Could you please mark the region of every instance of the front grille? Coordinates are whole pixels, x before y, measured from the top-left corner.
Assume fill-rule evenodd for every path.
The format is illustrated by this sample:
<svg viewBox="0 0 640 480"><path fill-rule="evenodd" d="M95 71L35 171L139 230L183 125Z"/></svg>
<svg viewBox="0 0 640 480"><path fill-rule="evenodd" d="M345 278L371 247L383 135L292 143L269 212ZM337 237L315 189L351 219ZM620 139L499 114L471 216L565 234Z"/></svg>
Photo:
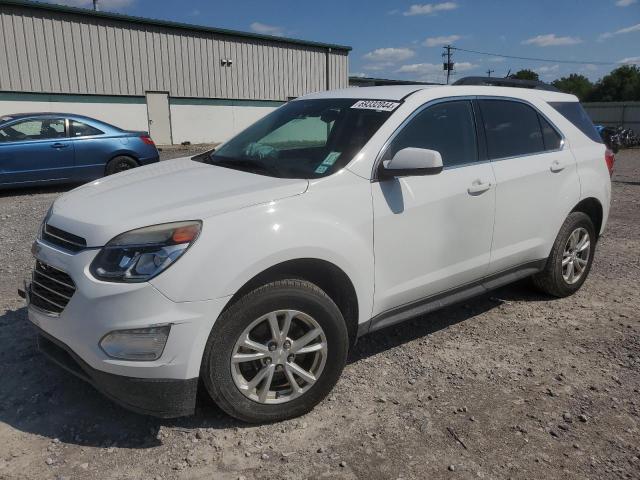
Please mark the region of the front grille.
<svg viewBox="0 0 640 480"><path fill-rule="evenodd" d="M47 224L45 224L42 230L42 239L49 243L70 251L77 252L86 248L87 244L85 239L76 235L70 233Z"/></svg>
<svg viewBox="0 0 640 480"><path fill-rule="evenodd" d="M75 285L71 277L64 272L37 260L33 274L30 292L30 303L34 306L48 313L59 314L63 311L73 295L76 289Z"/></svg>

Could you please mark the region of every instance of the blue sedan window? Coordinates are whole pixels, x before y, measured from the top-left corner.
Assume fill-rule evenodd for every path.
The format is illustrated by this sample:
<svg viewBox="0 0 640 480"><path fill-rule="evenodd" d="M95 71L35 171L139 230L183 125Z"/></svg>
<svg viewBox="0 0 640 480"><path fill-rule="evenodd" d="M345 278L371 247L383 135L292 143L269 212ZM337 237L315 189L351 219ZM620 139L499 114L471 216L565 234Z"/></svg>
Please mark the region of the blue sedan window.
<svg viewBox="0 0 640 480"><path fill-rule="evenodd" d="M10 125L0 129L0 142L52 139L65 137L65 128L63 119L30 119Z"/></svg>
<svg viewBox="0 0 640 480"><path fill-rule="evenodd" d="M74 120L70 120L70 128L72 137L90 136L100 135L104 133L100 130L84 123Z"/></svg>

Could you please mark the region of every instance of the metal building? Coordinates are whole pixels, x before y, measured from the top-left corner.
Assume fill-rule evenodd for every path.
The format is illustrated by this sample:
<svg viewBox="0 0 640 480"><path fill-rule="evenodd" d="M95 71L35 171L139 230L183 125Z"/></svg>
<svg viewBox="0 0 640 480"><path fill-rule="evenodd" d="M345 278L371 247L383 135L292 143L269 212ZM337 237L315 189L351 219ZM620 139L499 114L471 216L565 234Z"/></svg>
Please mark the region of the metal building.
<svg viewBox="0 0 640 480"><path fill-rule="evenodd" d="M21 0L0 0L0 115L28 111L67 111L89 115L127 129L149 130L158 144L222 141L289 99L311 92L348 86L348 54L350 47L176 23Z"/></svg>

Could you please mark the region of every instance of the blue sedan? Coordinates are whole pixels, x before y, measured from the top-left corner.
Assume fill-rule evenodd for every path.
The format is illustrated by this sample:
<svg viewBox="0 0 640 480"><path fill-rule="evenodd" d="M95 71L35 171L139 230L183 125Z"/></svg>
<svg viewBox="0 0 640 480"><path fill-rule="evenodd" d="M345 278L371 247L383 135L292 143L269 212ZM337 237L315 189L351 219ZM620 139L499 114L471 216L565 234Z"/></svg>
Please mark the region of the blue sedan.
<svg viewBox="0 0 640 480"><path fill-rule="evenodd" d="M24 113L0 117L0 188L74 182L84 182L129 169L159 161L159 154L153 141L146 132L127 131L100 121L84 116L59 113Z"/></svg>

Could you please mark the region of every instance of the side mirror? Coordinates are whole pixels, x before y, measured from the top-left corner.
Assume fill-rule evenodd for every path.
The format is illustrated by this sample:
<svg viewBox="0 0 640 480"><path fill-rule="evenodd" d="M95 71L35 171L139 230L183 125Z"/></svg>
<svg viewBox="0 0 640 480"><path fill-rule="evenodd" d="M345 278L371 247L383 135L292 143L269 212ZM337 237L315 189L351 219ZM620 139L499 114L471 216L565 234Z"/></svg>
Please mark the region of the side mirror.
<svg viewBox="0 0 640 480"><path fill-rule="evenodd" d="M401 149L397 152L392 159L383 162L379 170L379 177L382 179L388 179L400 176L417 176L432 175L440 173L443 169L443 164L441 156L438 151L413 147Z"/></svg>

